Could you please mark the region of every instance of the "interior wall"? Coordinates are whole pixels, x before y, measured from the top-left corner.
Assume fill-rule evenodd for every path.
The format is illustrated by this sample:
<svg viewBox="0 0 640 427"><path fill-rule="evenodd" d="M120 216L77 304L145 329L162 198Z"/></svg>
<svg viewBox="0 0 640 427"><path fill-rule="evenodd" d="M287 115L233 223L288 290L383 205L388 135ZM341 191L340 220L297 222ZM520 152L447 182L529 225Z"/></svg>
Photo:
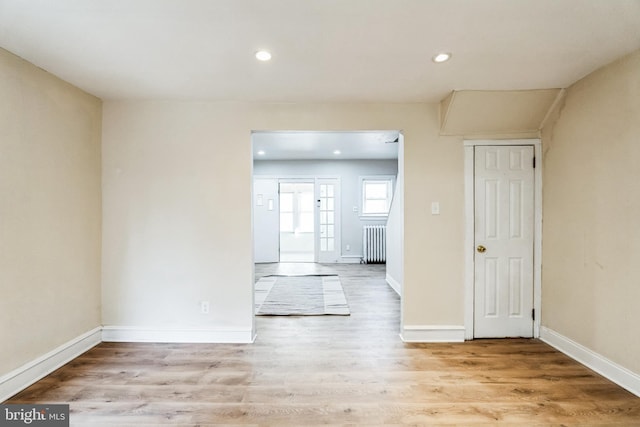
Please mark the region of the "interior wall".
<svg viewBox="0 0 640 427"><path fill-rule="evenodd" d="M251 206L252 169L251 130L327 130L336 131L402 129L405 137L405 208L404 273L404 323L420 325L463 325L463 150L460 140L438 136L438 104L254 104L152 101L107 101L104 106L103 155L104 222L103 269L103 319L106 326L217 329L245 332L253 326ZM431 201L441 202L441 214L435 217L428 214ZM210 315L199 314L199 300L211 301Z"/></svg>
<svg viewBox="0 0 640 427"><path fill-rule="evenodd" d="M21 366L100 325L101 169L100 141L101 135L101 100L87 94L8 52L0 48L0 195L0 340L2 347L0 354L0 376Z"/></svg>
<svg viewBox="0 0 640 427"><path fill-rule="evenodd" d="M398 153L398 160L397 164L398 170L396 185L387 223L387 249L386 272L386 280L399 295L402 295L402 288L404 273L403 269L404 259L403 253L404 239L404 139L404 135L400 134L399 138Z"/></svg>
<svg viewBox="0 0 640 427"><path fill-rule="evenodd" d="M427 111L422 115L423 135L416 135L412 132L405 132L404 157L404 254L403 327L444 325L464 327L464 255L463 251L464 237L464 155L462 137L446 136L439 135L438 116L438 104L426 106ZM440 215L431 215L431 202L440 202Z"/></svg>
<svg viewBox="0 0 640 427"><path fill-rule="evenodd" d="M555 331L640 375L640 343L635 332L640 316L637 304L640 299L640 264L637 259L640 254L640 170L638 166L640 157L640 50L591 74L568 88L564 103L556 113L553 121L543 131L544 171L543 282L542 325Z"/></svg>
<svg viewBox="0 0 640 427"><path fill-rule="evenodd" d="M298 176L307 177L340 177L341 213L341 256L358 258L362 258L362 227L366 225L385 224L386 220L360 220L361 202L360 176L389 175L396 176L398 168L398 160L393 160L274 160L270 161L260 160L254 161L254 176L258 177L263 176L275 177L279 176L290 177ZM355 206L357 212L352 211Z"/></svg>

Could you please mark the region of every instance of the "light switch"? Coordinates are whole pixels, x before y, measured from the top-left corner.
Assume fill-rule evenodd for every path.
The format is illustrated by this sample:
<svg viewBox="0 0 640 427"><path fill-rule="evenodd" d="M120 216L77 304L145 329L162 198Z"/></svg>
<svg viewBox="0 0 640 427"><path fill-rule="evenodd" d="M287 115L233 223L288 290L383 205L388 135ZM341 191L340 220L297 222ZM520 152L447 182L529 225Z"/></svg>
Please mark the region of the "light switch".
<svg viewBox="0 0 640 427"><path fill-rule="evenodd" d="M440 206L439 202L432 202L431 205L431 211L432 215L439 215L440 213Z"/></svg>

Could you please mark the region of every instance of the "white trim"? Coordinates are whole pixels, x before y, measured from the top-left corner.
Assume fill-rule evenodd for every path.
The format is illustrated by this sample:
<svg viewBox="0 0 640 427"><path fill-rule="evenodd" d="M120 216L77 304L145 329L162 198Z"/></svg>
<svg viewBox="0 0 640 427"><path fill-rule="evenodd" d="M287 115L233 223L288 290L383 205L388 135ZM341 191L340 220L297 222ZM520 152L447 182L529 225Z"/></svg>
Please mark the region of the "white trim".
<svg viewBox="0 0 640 427"><path fill-rule="evenodd" d="M341 258L340 263L347 264L360 264L363 257L363 255L341 255Z"/></svg>
<svg viewBox="0 0 640 427"><path fill-rule="evenodd" d="M532 145L541 144L540 139L538 138L529 138L527 139L498 139L494 140L492 139L464 140L463 143L464 146L499 146L528 145Z"/></svg>
<svg viewBox="0 0 640 427"><path fill-rule="evenodd" d="M464 299L465 308L464 313L465 339L472 340L474 336L474 276L475 272L474 259L474 239L475 241L474 224L474 146L467 145L465 140L464 153L464 172L465 222L464 252L465 266L465 275L464 284L465 288Z"/></svg>
<svg viewBox="0 0 640 427"><path fill-rule="evenodd" d="M255 339L255 334L253 330L249 328L245 329L169 329L137 327L117 326L103 326L102 340L106 342L144 342L167 343L252 343Z"/></svg>
<svg viewBox="0 0 640 427"><path fill-rule="evenodd" d="M521 139L523 140L531 138L538 138L540 135L540 130L536 127L535 129L523 130L525 131L517 130L491 131L492 132L465 132L462 136L467 139L472 140L473 138L477 138L477 140L483 140L487 138L500 137L508 138L512 140L515 139ZM440 132L440 135L445 136L454 136L461 135L460 131L453 132L449 131L445 132Z"/></svg>
<svg viewBox="0 0 640 427"><path fill-rule="evenodd" d="M540 336L542 297L541 293L542 285L542 233L543 215L542 208L543 204L542 200L543 190L543 158L541 140L537 140L538 141L534 146L534 154L536 161L536 166L534 170L534 263L533 267L534 281L534 309L536 314L533 324L534 328L533 335L536 338Z"/></svg>
<svg viewBox="0 0 640 427"><path fill-rule="evenodd" d="M475 237L474 232L475 223L474 210L474 147L490 145L496 146L525 145L533 146L536 160L536 166L534 172L534 279L533 287L534 297L533 303L536 314L533 324L533 335L535 339L540 336L541 307L542 301L541 295L542 245L542 148L540 139L511 139L507 140L463 140L465 161L464 159L465 209L465 277L464 284L465 288L464 303L465 339L473 339L474 319L474 241Z"/></svg>
<svg viewBox="0 0 640 427"><path fill-rule="evenodd" d="M403 342L463 342L465 338L465 330L464 326L450 325L405 325L402 330L400 336Z"/></svg>
<svg viewBox="0 0 640 427"><path fill-rule="evenodd" d="M386 279L386 281L393 290L400 296L403 294L401 292L402 286L399 282L389 275L389 273L386 273L385 281Z"/></svg>
<svg viewBox="0 0 640 427"><path fill-rule="evenodd" d="M381 214L379 215L361 215L360 214L359 219L364 222L371 222L378 221L376 222L386 223L388 219L388 214Z"/></svg>
<svg viewBox="0 0 640 427"><path fill-rule="evenodd" d="M637 374L578 343L549 328L543 326L540 330L540 339L565 354L608 379L626 389L640 398L640 375Z"/></svg>
<svg viewBox="0 0 640 427"><path fill-rule="evenodd" d="M65 343L51 351L0 377L0 402L4 401L28 387L44 377L92 348L101 342L101 327L97 327Z"/></svg>
<svg viewBox="0 0 640 427"><path fill-rule="evenodd" d="M308 180L312 181L319 178L324 179L338 179L341 177L338 175L302 175L298 174L282 175L276 175L266 174L262 175L258 174L253 174L252 177L254 179L272 179L279 180L281 179L293 182L293 181L300 182ZM278 160L271 160L274 161L280 161Z"/></svg>

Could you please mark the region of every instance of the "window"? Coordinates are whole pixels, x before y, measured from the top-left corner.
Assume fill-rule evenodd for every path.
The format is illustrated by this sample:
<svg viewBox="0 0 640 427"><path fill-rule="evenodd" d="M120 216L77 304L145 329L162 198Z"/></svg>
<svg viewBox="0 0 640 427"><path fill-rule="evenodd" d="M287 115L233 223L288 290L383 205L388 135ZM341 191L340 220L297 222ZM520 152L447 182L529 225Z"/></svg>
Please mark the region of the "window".
<svg viewBox="0 0 640 427"><path fill-rule="evenodd" d="M362 197L361 216L387 216L391 205L393 189L393 177L382 176L380 177L367 177L361 178L362 186L361 185Z"/></svg>

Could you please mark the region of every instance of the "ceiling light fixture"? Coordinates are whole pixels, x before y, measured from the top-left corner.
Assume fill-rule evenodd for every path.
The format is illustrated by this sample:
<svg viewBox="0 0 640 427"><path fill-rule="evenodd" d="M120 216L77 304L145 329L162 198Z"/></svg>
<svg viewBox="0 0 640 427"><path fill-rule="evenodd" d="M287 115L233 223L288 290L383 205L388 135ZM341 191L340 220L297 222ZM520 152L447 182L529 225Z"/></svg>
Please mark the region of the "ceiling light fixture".
<svg viewBox="0 0 640 427"><path fill-rule="evenodd" d="M265 151L261 150L260 150L256 153L260 156L261 156L265 155Z"/></svg>
<svg viewBox="0 0 640 427"><path fill-rule="evenodd" d="M336 155L340 155L341 153L341 151L340 150L337 150L333 151L333 154Z"/></svg>
<svg viewBox="0 0 640 427"><path fill-rule="evenodd" d="M256 51L255 58L261 61L269 61L272 57L271 53L269 51L265 50L261 50L257 52Z"/></svg>
<svg viewBox="0 0 640 427"><path fill-rule="evenodd" d="M451 58L452 54L450 53L439 53L434 56L433 56L432 60L437 63L442 63L447 61Z"/></svg>

